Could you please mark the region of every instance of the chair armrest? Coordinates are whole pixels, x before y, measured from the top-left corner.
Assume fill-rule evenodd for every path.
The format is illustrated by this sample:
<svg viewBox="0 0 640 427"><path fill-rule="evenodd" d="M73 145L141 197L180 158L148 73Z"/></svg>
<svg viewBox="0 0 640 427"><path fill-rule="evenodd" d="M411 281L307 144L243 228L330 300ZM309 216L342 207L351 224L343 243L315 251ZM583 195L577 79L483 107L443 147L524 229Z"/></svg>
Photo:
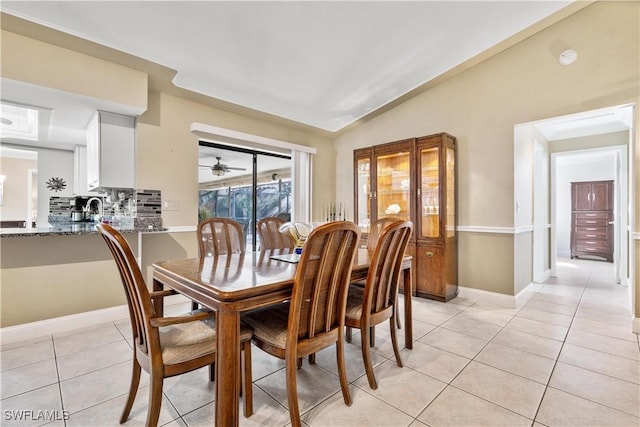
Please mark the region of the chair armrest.
<svg viewBox="0 0 640 427"><path fill-rule="evenodd" d="M205 320L216 316L214 312L201 312L199 313L181 316L169 317L154 318L150 319L151 325L155 327L161 327L176 324L192 322L192 321Z"/></svg>
<svg viewBox="0 0 640 427"><path fill-rule="evenodd" d="M152 298L163 298L167 296L173 295L178 293L174 290L172 289L169 289L165 290L150 292L149 294L151 299Z"/></svg>

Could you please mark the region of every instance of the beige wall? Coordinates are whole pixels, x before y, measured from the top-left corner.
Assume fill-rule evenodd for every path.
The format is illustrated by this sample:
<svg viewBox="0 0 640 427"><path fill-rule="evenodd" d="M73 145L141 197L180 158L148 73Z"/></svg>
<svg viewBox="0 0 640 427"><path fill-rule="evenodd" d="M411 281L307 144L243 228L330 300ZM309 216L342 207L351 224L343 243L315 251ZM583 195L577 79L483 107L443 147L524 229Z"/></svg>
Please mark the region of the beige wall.
<svg viewBox="0 0 640 427"><path fill-rule="evenodd" d="M146 111L139 119L136 134L136 184L137 188L160 189L164 200L178 200L179 210L162 212L164 225L170 227L195 227L197 223L198 185L197 181L198 137L189 131L191 123L197 122L317 148L313 163L314 180L320 184L313 198L315 216L319 217L320 205L334 199L335 181L333 175L335 154L330 139L300 129L232 113L164 93L149 91L147 77L145 73L7 32L2 30L2 76L110 101ZM58 236L2 239L2 256L0 260L1 326L4 327L125 304L125 300L115 265L102 239L94 236ZM150 266L154 261L195 256L198 251L194 232L142 234L141 267L149 280ZM127 235L137 253L137 233Z"/></svg>
<svg viewBox="0 0 640 427"><path fill-rule="evenodd" d="M639 2L597 2L491 58L336 138L338 180L337 198L353 205L351 164L353 149L394 140L445 131L458 137L458 187L459 225L463 227L515 227L514 202L518 196L514 189L514 125L589 110L639 101L639 6ZM524 267L519 270L524 272L514 279L514 262L518 257L531 258L530 244L510 234L497 236L493 233L473 233L459 232L459 285L510 295L517 293L528 270ZM562 66L557 62L558 44L578 50L578 60L571 66ZM492 269L485 268L486 254L492 254L490 261Z"/></svg>

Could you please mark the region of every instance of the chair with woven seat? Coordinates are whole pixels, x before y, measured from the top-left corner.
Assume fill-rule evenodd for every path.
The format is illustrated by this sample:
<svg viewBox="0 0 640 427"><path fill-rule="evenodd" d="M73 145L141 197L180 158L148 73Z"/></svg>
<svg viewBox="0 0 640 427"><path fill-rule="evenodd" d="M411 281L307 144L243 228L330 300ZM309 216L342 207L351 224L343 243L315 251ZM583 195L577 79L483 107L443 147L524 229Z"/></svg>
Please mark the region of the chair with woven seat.
<svg viewBox="0 0 640 427"><path fill-rule="evenodd" d="M213 371L216 358L216 342L215 313L202 310L179 316L165 317L157 314L156 301L175 292L169 290L149 292L135 257L128 243L121 234L110 226L105 224L98 224L96 228L105 241L111 252L119 271L127 300L132 328L133 346L133 368L129 394L120 419L121 424L127 421L137 392L142 368L149 373L150 379L149 401L146 426L157 426L162 397L163 378L175 376L207 366ZM244 381L242 386L244 398L244 413L247 417L252 415L251 335L253 331L244 325L241 329L241 348L244 355Z"/></svg>
<svg viewBox="0 0 640 427"><path fill-rule="evenodd" d="M352 222L341 221L322 225L312 231L305 242L295 274L291 298L289 302L242 314L242 320L254 329L253 341L257 347L274 356L285 360L286 370L286 386L291 422L292 426L296 427L301 425L297 394L296 371L302 358L334 344L336 345L337 362L341 388L345 404L351 406L344 356L344 320L346 300L352 266L359 238L359 229Z"/></svg>
<svg viewBox="0 0 640 427"><path fill-rule="evenodd" d="M284 219L277 217L266 217L259 220L257 224L258 235L260 240L260 251L279 251L283 253L290 252L294 250L294 244L291 238L287 235L280 233L279 228L286 222Z"/></svg>
<svg viewBox="0 0 640 427"><path fill-rule="evenodd" d="M365 286L350 286L348 296L345 322L347 329L347 341L351 342L351 328L360 328L362 354L369 384L372 389L377 389L377 384L373 370L370 352L370 334L374 332L372 327L389 319L391 339L396 360L398 366L403 367L397 343L395 322L396 318L398 292L400 276L404 254L410 238L413 226L411 222L397 221L385 227L378 237L376 246L371 259Z"/></svg>

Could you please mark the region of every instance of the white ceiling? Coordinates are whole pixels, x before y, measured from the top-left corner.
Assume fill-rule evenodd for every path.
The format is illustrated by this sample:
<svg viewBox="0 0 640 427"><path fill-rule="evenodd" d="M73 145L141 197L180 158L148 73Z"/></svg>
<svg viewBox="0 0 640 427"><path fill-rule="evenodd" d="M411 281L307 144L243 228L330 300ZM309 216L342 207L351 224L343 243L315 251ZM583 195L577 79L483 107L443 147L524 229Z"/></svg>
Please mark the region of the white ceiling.
<svg viewBox="0 0 640 427"><path fill-rule="evenodd" d="M2 11L145 59L176 70L174 85L205 95L329 131L337 131L392 101L570 4L571 0L539 1L415 1L333 2L291 1L287 2L159 1L2 1Z"/></svg>
<svg viewBox="0 0 640 427"><path fill-rule="evenodd" d="M2 11L160 64L176 70L174 85L205 95L330 131L337 131L568 5L571 1L519 1L314 2L306 1L274 2L269 1L247 2L198 1L194 2L157 1L43 1L1 1ZM122 111L120 106L6 79L1 79L2 100L40 107L40 141L19 143L67 149L86 143L85 127L93 111L97 109L135 115L141 113ZM535 123L549 141L628 129L631 117L612 111L601 111ZM251 168L246 156L209 149L202 156L221 156L227 165ZM206 169L200 168L200 182L214 178ZM213 164L211 158L202 158L200 164ZM234 171L224 178L241 174Z"/></svg>

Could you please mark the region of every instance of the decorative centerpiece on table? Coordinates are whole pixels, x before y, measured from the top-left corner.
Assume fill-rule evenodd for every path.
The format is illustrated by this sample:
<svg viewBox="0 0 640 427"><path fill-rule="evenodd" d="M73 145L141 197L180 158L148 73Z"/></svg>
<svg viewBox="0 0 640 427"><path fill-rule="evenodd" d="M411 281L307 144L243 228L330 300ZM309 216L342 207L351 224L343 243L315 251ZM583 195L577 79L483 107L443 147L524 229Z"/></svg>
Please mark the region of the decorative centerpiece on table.
<svg viewBox="0 0 640 427"><path fill-rule="evenodd" d="M385 210L385 214L390 215L397 215L400 213L401 209L401 207L397 204L390 204Z"/></svg>
<svg viewBox="0 0 640 427"><path fill-rule="evenodd" d="M283 234L287 235L291 238L294 243L295 251L296 254L301 254L304 243L311 232L313 228L310 224L298 222L286 222L279 227L279 232Z"/></svg>

